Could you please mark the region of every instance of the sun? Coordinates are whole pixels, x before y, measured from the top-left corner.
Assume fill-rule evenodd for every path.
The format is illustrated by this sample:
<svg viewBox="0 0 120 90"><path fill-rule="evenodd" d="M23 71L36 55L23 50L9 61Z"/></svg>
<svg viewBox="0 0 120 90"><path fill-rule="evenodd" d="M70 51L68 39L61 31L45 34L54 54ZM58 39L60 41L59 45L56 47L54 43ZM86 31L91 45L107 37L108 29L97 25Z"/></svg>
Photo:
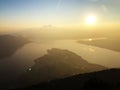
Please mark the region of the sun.
<svg viewBox="0 0 120 90"><path fill-rule="evenodd" d="M96 16L94 15L88 15L86 18L86 24L90 25L94 25L96 22Z"/></svg>
<svg viewBox="0 0 120 90"><path fill-rule="evenodd" d="M92 38L87 39L90 41L92 41Z"/></svg>

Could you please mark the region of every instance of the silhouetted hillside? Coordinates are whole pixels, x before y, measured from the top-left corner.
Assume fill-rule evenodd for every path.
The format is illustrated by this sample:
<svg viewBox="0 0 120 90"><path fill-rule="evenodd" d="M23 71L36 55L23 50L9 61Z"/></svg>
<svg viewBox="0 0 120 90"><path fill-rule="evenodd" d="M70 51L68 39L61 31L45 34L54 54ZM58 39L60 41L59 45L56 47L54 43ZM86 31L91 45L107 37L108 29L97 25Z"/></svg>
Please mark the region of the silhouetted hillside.
<svg viewBox="0 0 120 90"><path fill-rule="evenodd" d="M78 55L70 51L66 50L63 50L54 48L50 50L48 50L48 53L42 57L39 58L35 60L35 65L34 65L30 68L29 69L29 70L24 73L24 75L20 78L21 84L20 82L21 87L23 84L23 86L35 84L41 82L49 81L57 78L62 78L78 74L83 73L98 71L106 69L105 67L95 64L88 63L88 62Z"/></svg>
<svg viewBox="0 0 120 90"><path fill-rule="evenodd" d="M84 44L91 45L99 47L108 49L116 51L120 51L120 40L115 39L111 40L107 39L108 40L99 40L85 41L78 41L78 43L83 43Z"/></svg>
<svg viewBox="0 0 120 90"><path fill-rule="evenodd" d="M18 36L5 35L1 35L0 38L0 58L5 58L11 56L14 52L25 44L29 42L28 40L22 37Z"/></svg>
<svg viewBox="0 0 120 90"><path fill-rule="evenodd" d="M107 70L96 72L91 73L83 74L78 75L63 79L56 80L48 82L35 85L30 86L30 87L15 89L16 90L120 90L120 69L109 69L111 70Z"/></svg>

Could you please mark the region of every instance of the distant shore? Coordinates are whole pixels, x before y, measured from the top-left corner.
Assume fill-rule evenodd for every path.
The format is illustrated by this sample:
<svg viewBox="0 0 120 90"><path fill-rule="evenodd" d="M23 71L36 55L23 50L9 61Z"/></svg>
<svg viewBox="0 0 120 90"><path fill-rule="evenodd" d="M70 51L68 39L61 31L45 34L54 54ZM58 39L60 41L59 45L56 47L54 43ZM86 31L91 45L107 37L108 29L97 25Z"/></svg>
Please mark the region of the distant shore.
<svg viewBox="0 0 120 90"><path fill-rule="evenodd" d="M108 49L115 51L120 52L120 40L112 40L108 39L102 40L91 40L93 39L89 40L89 39L85 41L83 40L79 40L76 42L83 44L95 46Z"/></svg>

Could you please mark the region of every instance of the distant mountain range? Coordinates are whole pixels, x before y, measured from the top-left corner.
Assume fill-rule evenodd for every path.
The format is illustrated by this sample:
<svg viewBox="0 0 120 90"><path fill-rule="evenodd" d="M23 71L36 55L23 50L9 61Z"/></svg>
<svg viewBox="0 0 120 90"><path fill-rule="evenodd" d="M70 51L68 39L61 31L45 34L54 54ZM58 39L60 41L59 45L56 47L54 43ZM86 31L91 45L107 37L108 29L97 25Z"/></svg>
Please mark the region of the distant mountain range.
<svg viewBox="0 0 120 90"><path fill-rule="evenodd" d="M62 79L54 80L49 82L43 83L38 84L22 88L14 89L17 90L120 90L120 69L109 69L111 70L106 70L95 72L83 74L78 75Z"/></svg>
<svg viewBox="0 0 120 90"><path fill-rule="evenodd" d="M26 71L22 76L22 77L19 78L19 85L22 86L26 86L36 84L42 82L46 82L54 79L63 78L70 76L74 76L73 75L85 73L98 71L103 70L108 68L105 67L100 65L94 64L88 62L78 55L72 52L67 50L63 50L55 48L54 48L52 49L51 49L46 52L49 52L45 55L35 60L35 64Z"/></svg>
<svg viewBox="0 0 120 90"><path fill-rule="evenodd" d="M15 51L24 45L29 42L28 40L20 36L4 35L1 35L0 38L0 59L5 58L10 56L15 52L17 52Z"/></svg>

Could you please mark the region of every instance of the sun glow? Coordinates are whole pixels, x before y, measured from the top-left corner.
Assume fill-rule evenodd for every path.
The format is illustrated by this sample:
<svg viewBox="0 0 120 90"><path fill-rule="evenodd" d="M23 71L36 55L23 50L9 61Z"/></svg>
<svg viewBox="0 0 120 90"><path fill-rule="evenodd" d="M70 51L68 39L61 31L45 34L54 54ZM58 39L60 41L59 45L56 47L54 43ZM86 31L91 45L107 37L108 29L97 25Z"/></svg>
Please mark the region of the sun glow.
<svg viewBox="0 0 120 90"><path fill-rule="evenodd" d="M96 22L96 16L94 15L90 15L86 17L86 24L90 25L94 25Z"/></svg>
<svg viewBox="0 0 120 90"><path fill-rule="evenodd" d="M92 41L92 39L90 38L87 40Z"/></svg>

